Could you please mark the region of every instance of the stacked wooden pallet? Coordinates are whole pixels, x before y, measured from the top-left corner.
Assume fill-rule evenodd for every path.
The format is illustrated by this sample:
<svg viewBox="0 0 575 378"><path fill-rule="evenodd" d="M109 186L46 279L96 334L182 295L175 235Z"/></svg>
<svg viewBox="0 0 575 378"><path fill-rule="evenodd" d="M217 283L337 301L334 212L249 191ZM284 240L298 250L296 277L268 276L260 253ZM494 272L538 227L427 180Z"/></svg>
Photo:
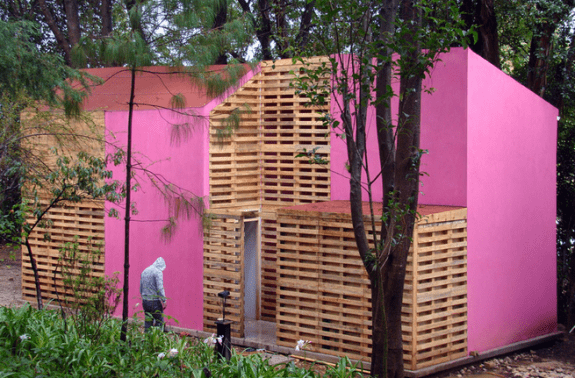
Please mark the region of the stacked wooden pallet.
<svg viewBox="0 0 575 378"><path fill-rule="evenodd" d="M330 126L322 123L322 113L329 111L329 101L320 107L308 107L309 100L304 95L296 93L296 89L292 86L294 78L302 66L301 62L295 64L290 60L272 62L263 62L261 78L262 161L263 206L284 206L328 200L330 196L330 180L329 165L311 165L307 157L297 157L298 154L315 149L327 162L330 158L329 140ZM320 57L308 62L313 65L321 62Z"/></svg>
<svg viewBox="0 0 575 378"><path fill-rule="evenodd" d="M232 320L232 337L243 337L244 333L243 258L242 254L243 246L243 227L241 215L228 214L224 215L211 214L211 224L204 232L204 256L203 271L204 293L203 308L204 329L211 332L216 332L215 321L222 317L222 307L223 301L217 294L226 290L230 292L230 296L226 300L226 319Z"/></svg>
<svg viewBox="0 0 575 378"><path fill-rule="evenodd" d="M261 141L260 128L260 93L259 82L257 76L244 85L222 103L215 107L210 114L210 136L209 169L211 209L257 208L260 202L261 182L260 171L261 167L260 150Z"/></svg>
<svg viewBox="0 0 575 378"><path fill-rule="evenodd" d="M72 296L66 294L61 275L56 273L61 249L65 243L78 242L78 251L83 252L96 248L102 251L99 259L92 267L92 274L97 277L104 277L104 221L105 217L104 200L88 200L78 203L61 203L50 209L43 219L48 228L36 227L29 237L29 242L36 260L44 301L62 299L73 300ZM96 157L103 158L105 154L103 140L104 134L104 111L95 111L82 114L80 119L68 119L60 113L52 113L48 119L45 114L36 115L31 113L23 113L22 118L25 130L31 137L25 138L25 142L37 159L41 160L43 165L50 169L55 169L58 157L66 156L73 159L80 150ZM22 298L34 303L36 299L35 283L27 248L22 246ZM39 190L40 204L46 210L50 197L46 190ZM32 224L37 220L30 216L28 222ZM57 148L59 155L53 153L51 148ZM23 197L28 195L24 190Z"/></svg>
<svg viewBox="0 0 575 378"><path fill-rule="evenodd" d="M366 360L371 356L371 310L369 281L356 248L349 214L324 211L306 211L305 206L278 210L278 286L277 337L279 345L294 347L299 339L312 340L312 351ZM466 239L466 209L451 210L444 208L442 212L425 215L418 221L408 263L402 314L404 346L404 361L407 369L415 370L465 356L467 351Z"/></svg>
<svg viewBox="0 0 575 378"><path fill-rule="evenodd" d="M320 108L310 108L305 105L309 100L296 93L296 89L289 85L302 64L295 64L290 60L274 62L263 62L260 71L237 91L213 109L210 115L210 158L209 163L210 197L210 211L222 219L228 212L256 211L261 220L261 319L275 322L276 310L276 234L277 230L275 209L283 206L329 200L330 194L330 175L327 165L310 165L308 157L296 157L305 149L309 151L315 148L327 162L330 158L329 141L329 127L322 122L320 112L329 110L329 102ZM239 122L233 130L228 129L237 115ZM210 309L212 299L206 298L203 305ZM309 63L317 65L322 61L318 58ZM208 243L206 249L214 250L214 245ZM209 284L204 280L204 289Z"/></svg>
<svg viewBox="0 0 575 378"><path fill-rule="evenodd" d="M30 235L29 242L36 260L42 291L43 300L53 300L62 299L73 300L72 296L66 292L58 266L60 255L60 250L65 243L78 242L78 251L87 252L91 249L98 248L102 252L98 261L92 265L92 275L104 277L104 255L103 251L104 235L104 220L105 216L104 201L85 201L78 203L63 203L51 209L49 213L45 216L45 220L51 223L51 227L46 229L38 228ZM28 252L25 245L22 250L22 291L23 299L34 302L36 297L36 291L34 277ZM41 202L47 206L48 200L46 199ZM30 218L28 222L36 221Z"/></svg>

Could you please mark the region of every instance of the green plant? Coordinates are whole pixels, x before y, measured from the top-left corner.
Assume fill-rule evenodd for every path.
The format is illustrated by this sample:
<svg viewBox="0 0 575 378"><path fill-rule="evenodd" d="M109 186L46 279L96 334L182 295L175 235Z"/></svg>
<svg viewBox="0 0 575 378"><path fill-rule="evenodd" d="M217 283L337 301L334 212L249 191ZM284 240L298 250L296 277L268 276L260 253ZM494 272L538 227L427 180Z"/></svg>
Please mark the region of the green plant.
<svg viewBox="0 0 575 378"><path fill-rule="evenodd" d="M110 320L121 298L121 291L118 287L118 271L111 277L99 275L94 272L94 267L102 263L102 244L93 242L92 237L88 238L86 246L81 250L77 235L73 242L65 243L60 251L59 263L54 272L54 285L57 289L57 275L60 275L64 289L62 293L57 293L62 313L65 317L73 322L77 332L84 337L97 341L102 335L102 328L105 322Z"/></svg>

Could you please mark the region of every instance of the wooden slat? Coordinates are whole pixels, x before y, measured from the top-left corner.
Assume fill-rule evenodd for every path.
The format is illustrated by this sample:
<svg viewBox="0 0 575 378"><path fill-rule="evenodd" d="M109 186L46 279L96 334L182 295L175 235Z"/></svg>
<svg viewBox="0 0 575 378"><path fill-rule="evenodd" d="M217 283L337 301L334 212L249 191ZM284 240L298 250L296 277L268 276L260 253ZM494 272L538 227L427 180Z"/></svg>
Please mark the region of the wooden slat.
<svg viewBox="0 0 575 378"><path fill-rule="evenodd" d="M215 321L222 316L222 299L216 295L225 290L231 291L226 301L226 318L233 321L231 331L233 337L244 337L243 287L242 274L243 269L242 262L243 240L241 231L242 223L240 217L227 215L210 214L211 218L210 227L204 230L204 244L203 281L204 285L203 306L204 330L212 332L216 331Z"/></svg>
<svg viewBox="0 0 575 378"><path fill-rule="evenodd" d="M278 214L278 298L277 333L279 345L293 347L298 340L304 338L312 341L312 351L367 360L371 351L370 333L371 319L370 286L355 244L350 216L345 214L308 213L279 209ZM466 229L466 211L454 210L455 214L432 215L419 220L414 231L413 242L408 259L402 314L402 324L405 368L415 370L461 357L467 354ZM315 326L318 333L309 332Z"/></svg>
<svg viewBox="0 0 575 378"><path fill-rule="evenodd" d="M105 213L103 201L86 201L77 203L62 203L52 209L45 215L44 219L53 223L49 229L35 228L28 239L36 261L42 292L43 300L59 300L74 301L72 294L66 290L62 280L62 276L58 273L54 283L54 273L58 267L61 247L67 242L77 242L79 252L87 252L99 244L102 252L98 261L91 266L92 275L96 277L103 277L105 269L104 244L104 223ZM22 250L22 298L36 304L36 291L34 277L27 249L23 245ZM41 204L48 205L48 198L40 199ZM50 234L50 239L45 239L44 234ZM29 215L28 222L32 222L33 218Z"/></svg>

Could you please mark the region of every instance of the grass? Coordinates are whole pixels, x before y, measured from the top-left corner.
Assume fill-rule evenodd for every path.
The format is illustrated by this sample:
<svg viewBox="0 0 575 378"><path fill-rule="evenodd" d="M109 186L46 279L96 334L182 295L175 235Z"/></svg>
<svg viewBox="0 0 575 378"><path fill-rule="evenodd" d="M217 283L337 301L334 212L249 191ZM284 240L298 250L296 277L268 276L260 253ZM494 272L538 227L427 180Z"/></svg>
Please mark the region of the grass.
<svg viewBox="0 0 575 378"><path fill-rule="evenodd" d="M273 378L279 377L310 378L321 377L315 371L296 367L293 363L271 366L259 355L242 356L233 352L230 362L216 358L213 347L196 338L181 337L175 334L166 334L154 328L147 334L142 333L139 324L131 324L127 344L120 341L120 324L118 319L107 319L104 324L94 324L94 333L97 329L98 337L91 337L90 327L80 334L71 319L64 320L58 312L49 310L39 311L28 305L18 308L0 307L0 377L153 377L206 377L207 371L212 377ZM342 378L361 377L359 369L351 365L348 359L344 358L335 366L328 369L323 377Z"/></svg>

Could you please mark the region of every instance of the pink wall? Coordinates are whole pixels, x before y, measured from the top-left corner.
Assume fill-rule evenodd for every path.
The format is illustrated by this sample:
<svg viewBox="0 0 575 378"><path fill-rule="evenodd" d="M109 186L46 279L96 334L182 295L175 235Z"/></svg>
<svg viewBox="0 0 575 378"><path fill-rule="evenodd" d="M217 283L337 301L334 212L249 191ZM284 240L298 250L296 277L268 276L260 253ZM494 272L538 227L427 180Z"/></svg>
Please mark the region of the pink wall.
<svg viewBox="0 0 575 378"><path fill-rule="evenodd" d="M422 113L421 148L429 150L429 154L425 155L422 160L421 171L428 174L421 178L421 188L420 203L426 204L466 206L466 93L467 87L466 52L462 49L453 49L450 53L442 55L431 72L431 76L424 81L424 88L433 91L432 95L425 92L422 96ZM349 200L349 175L345 169L347 158L345 142L331 133L331 160L332 179L331 200ZM374 110L370 109L368 116L368 159L373 178L379 171L379 158L377 146L377 135ZM374 199L381 202L382 195L381 180L373 186ZM340 112L337 104L341 97L337 96L332 101L332 114L339 119ZM398 101L396 97L392 103L392 111L397 112ZM392 87L398 94L400 84L396 81ZM363 199L368 200L366 191Z"/></svg>
<svg viewBox="0 0 575 378"><path fill-rule="evenodd" d="M201 330L202 324L202 283L203 239L201 231L201 223L196 219L178 221L178 229L170 243L162 242L160 231L169 215L163 199L158 191L142 173L138 171L137 176L142 188L132 194L138 212L130 226L130 275L129 306L132 312L141 310L141 300L139 296L139 285L140 273L160 256L164 258L167 266L164 272L164 283L166 294L169 299L166 314L175 318L184 326ZM190 139L177 147L170 145L170 125L165 121L171 117L169 111L146 110L134 112L133 150L137 152L137 156L152 172L162 175L165 179L202 197L207 194L204 185L205 175L203 162L208 159L204 144L207 139L207 129L204 125L197 127ZM105 230L106 236L106 274L116 271L123 272L124 256L124 219L106 218ZM107 131L114 133L117 139L113 142L110 135L107 141L125 147L128 113L124 111L106 112L106 123ZM113 169L115 179L125 180L125 171L123 165ZM112 152L113 147L108 145L107 152ZM123 218L124 211L116 206ZM121 307L117 313L121 315Z"/></svg>
<svg viewBox="0 0 575 378"><path fill-rule="evenodd" d="M557 110L472 52L468 52L468 149L467 153L468 169L467 181L468 195L468 339L470 351L483 351L552 332L556 329L555 180L556 119Z"/></svg>
<svg viewBox="0 0 575 378"><path fill-rule="evenodd" d="M424 94L422 100L421 148L429 150L429 154L423 157L421 170L430 175L422 177L420 204L431 204L468 206L468 326L470 351L483 351L552 332L556 329L555 186L556 117L557 110L471 51L453 48L450 53L442 55L424 84L425 88L434 88L434 94ZM332 200L349 200L349 178L343 166L347 158L344 142L332 137ZM376 170L377 153L375 130L369 130L370 165ZM381 198L381 189L377 186L374 198ZM398 109L396 102L391 109Z"/></svg>
<svg viewBox="0 0 575 378"><path fill-rule="evenodd" d="M178 326L199 330L203 329L203 237L200 219L178 220L178 229L169 244L162 240L160 231L169 215L167 208L161 195L142 174L137 175L142 187L132 194L138 212L130 226L130 251L129 302L130 314L142 310L139 289L140 273L160 256L165 259L164 283L168 304L165 314L178 320ZM149 170L164 177L168 181L204 198L207 206L209 201L209 142L207 118L211 110L233 91L231 89L227 94L211 101L203 107L194 109L195 113L203 118L188 121L194 123L192 136L178 146L170 143L171 122L182 123L181 119L168 110L143 110L134 112L133 133L133 151ZM116 271L123 272L124 256L124 220L107 217L105 221L106 253L106 275ZM107 153L114 153L114 144L125 149L127 133L128 111L123 111L106 112L105 118L107 133ZM124 166L113 167L114 179L125 180ZM244 83L254 75L250 71L240 82ZM121 219L125 213L117 206ZM121 316L121 305L116 314ZM107 209L114 206L108 202ZM176 324L172 319L168 324Z"/></svg>

